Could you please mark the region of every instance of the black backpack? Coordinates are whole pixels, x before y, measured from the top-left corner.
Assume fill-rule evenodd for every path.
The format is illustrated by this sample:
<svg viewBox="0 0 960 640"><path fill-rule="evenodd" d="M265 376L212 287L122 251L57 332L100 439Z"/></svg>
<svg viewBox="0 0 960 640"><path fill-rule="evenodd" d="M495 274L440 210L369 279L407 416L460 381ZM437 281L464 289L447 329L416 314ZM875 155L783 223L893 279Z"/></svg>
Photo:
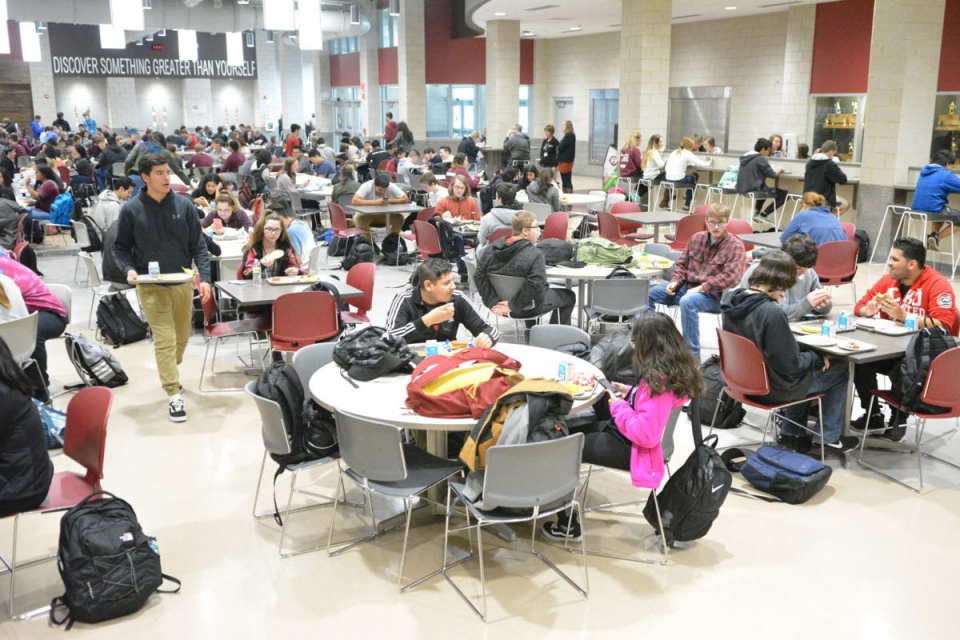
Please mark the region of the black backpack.
<svg viewBox="0 0 960 640"><path fill-rule="evenodd" d="M333 360L342 369L353 386L358 387L350 378L362 381L369 381L390 373L399 372L410 373L414 370L411 364L417 357L403 339L386 332L385 328L374 326L366 326L344 336L334 348Z"/></svg>
<svg viewBox="0 0 960 640"><path fill-rule="evenodd" d="M554 238L547 238L539 241L536 246L543 253L545 261L548 266L552 266L567 261L572 260L574 252L572 243Z"/></svg>
<svg viewBox="0 0 960 640"><path fill-rule="evenodd" d="M746 415L741 403L721 392L726 383L722 376L719 356L714 355L701 363L700 370L705 386L705 390L700 399L700 418L703 425L711 425L716 410L716 422L713 428L720 429L733 429L739 427ZM720 405L719 411L717 408L718 401Z"/></svg>
<svg viewBox="0 0 960 640"><path fill-rule="evenodd" d="M315 283L308 288L309 291L317 291L328 292L335 298L338 310L341 311L349 311L349 306L343 300L336 286L332 283L320 281ZM330 276L334 278L336 276Z"/></svg>
<svg viewBox="0 0 960 640"><path fill-rule="evenodd" d="M341 257L345 256L348 238L334 235L330 240L327 247L327 253L328 257Z"/></svg>
<svg viewBox="0 0 960 640"><path fill-rule="evenodd" d="M662 535L669 546L673 546L674 541L686 542L698 539L707 534L730 490L733 478L715 448L719 437L715 435L703 440L699 418L698 400L694 400L692 408L695 449L681 467L671 475L657 497L662 518L663 532L658 520L652 491L643 512L644 516L658 534Z"/></svg>
<svg viewBox="0 0 960 640"><path fill-rule="evenodd" d="M84 215L81 220L83 224L87 227L88 233L90 240L90 245L86 247L81 247L81 250L92 253L104 250L103 249L103 232L93 219L89 215Z"/></svg>
<svg viewBox="0 0 960 640"><path fill-rule="evenodd" d="M943 407L935 407L920 401L931 363L938 355L957 346L957 340L941 327L924 328L912 337L908 344L898 370L894 371L892 388L898 393L902 406L910 410L933 414L946 413L950 409Z"/></svg>
<svg viewBox="0 0 960 640"><path fill-rule="evenodd" d="M348 270L357 264L365 262L374 262L374 248L365 236L357 235L348 238L345 249L345 258L341 264L340 268L344 270Z"/></svg>
<svg viewBox="0 0 960 640"><path fill-rule="evenodd" d="M588 361L603 372L604 376L608 380L630 385L634 385L639 378L639 370L633 348L630 343L631 331L627 329L610 334L602 338L590 351Z"/></svg>
<svg viewBox="0 0 960 640"><path fill-rule="evenodd" d="M148 334L148 327L134 311L125 295L121 294L103 296L96 310L97 327L105 341L115 347L139 341L145 339Z"/></svg>
<svg viewBox="0 0 960 640"><path fill-rule="evenodd" d="M58 567L66 592L51 602L50 619L53 624L66 624L69 631L74 621L93 623L112 619L138 611L146 602L153 592L174 593L180 590L180 581L162 573L158 546L154 538L144 534L133 509L127 502L107 492L96 491L70 510L61 519L58 555ZM159 589L165 579L178 585L172 592ZM62 619L57 619L55 611L64 605L69 613ZM94 500L98 496L107 496L103 499Z"/></svg>
<svg viewBox="0 0 960 640"><path fill-rule="evenodd" d="M854 239L859 246L857 262L862 263L866 262L869 258L869 253L871 241L866 231L862 229L855 230Z"/></svg>
<svg viewBox="0 0 960 640"><path fill-rule="evenodd" d="M389 234L383 240L381 247L381 264L397 266L411 264L414 260L413 256L409 253L406 243L399 235Z"/></svg>
<svg viewBox="0 0 960 640"><path fill-rule="evenodd" d="M441 257L447 260L452 261L461 256L457 250L454 239L456 233L451 223L438 216L434 216L426 221L436 227L438 233L439 245L441 249Z"/></svg>
<svg viewBox="0 0 960 640"><path fill-rule="evenodd" d="M105 348L81 334L73 335L65 332L64 336L67 353L70 360L84 384L88 386L102 386L110 388L115 388L128 383L128 377L116 357Z"/></svg>

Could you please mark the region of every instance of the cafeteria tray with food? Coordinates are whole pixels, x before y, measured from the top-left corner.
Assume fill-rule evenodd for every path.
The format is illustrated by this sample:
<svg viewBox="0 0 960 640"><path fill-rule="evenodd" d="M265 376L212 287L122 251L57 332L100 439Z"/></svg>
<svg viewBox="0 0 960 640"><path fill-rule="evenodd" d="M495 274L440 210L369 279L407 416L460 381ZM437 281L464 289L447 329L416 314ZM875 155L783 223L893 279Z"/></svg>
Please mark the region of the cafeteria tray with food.
<svg viewBox="0 0 960 640"><path fill-rule="evenodd" d="M818 350L839 356L843 356L852 354L872 351L876 349L876 345L866 342L858 340L843 338L839 338L817 335L803 334L796 339L799 344L814 347Z"/></svg>
<svg viewBox="0 0 960 640"><path fill-rule="evenodd" d="M815 320L811 321L790 323L791 332L802 335L806 334L813 335L820 335L822 328L823 320ZM855 331L857 327L852 324L844 329L837 327L835 322L836 332L840 334Z"/></svg>
<svg viewBox="0 0 960 640"><path fill-rule="evenodd" d="M300 275L296 276L279 276L269 277L264 280L269 284L274 285L307 284L312 284L318 282L320 278L317 276L305 275Z"/></svg>

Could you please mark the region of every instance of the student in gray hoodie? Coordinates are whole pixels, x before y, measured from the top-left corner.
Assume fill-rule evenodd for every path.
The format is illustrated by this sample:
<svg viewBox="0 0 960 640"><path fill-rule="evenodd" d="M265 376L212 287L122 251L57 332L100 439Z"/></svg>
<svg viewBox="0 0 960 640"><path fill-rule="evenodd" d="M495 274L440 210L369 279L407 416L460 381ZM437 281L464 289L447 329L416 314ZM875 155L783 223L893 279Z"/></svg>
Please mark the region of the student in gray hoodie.
<svg viewBox="0 0 960 640"><path fill-rule="evenodd" d="M550 205L553 211L563 211L560 199L560 192L554 183L554 171L550 168L542 168L539 172L537 179L530 182L526 189L527 196L529 202L546 204Z"/></svg>
<svg viewBox="0 0 960 640"><path fill-rule="evenodd" d="M818 276L814 269L818 255L817 245L810 236L803 234L795 234L782 244L781 250L793 258L797 265L797 283L776 301L791 323L798 321L804 316L811 315L825 316L830 313L832 306L831 293L821 286ZM742 279L740 288L749 288L749 280L759 263L760 256L749 266Z"/></svg>
<svg viewBox="0 0 960 640"><path fill-rule="evenodd" d="M759 138L755 144L753 152L749 152L741 156L736 188L737 192L742 195L753 192L757 192L756 209L754 220L760 223L768 223L767 216L784 204L788 192L780 188L767 187L766 178L777 178L783 171L782 167L775 171L770 165L768 158L772 152L771 142L765 138ZM775 206L763 208L763 203L772 197Z"/></svg>
<svg viewBox="0 0 960 640"><path fill-rule="evenodd" d="M489 236L498 229L512 228L514 215L522 208L516 202L516 188L514 184L508 183L502 183L497 186L494 207L486 214L482 216L480 228L477 237L477 259L482 251L489 243Z"/></svg>
<svg viewBox="0 0 960 640"><path fill-rule="evenodd" d="M721 303L723 329L754 342L762 354L766 365L770 389L767 395L751 398L766 404L782 404L799 401L809 394L822 393L823 431L826 450L841 453L852 450L860 443L857 438L843 436L845 398L848 375L846 368L812 351L801 351L789 325L787 316L777 302L796 284L797 266L793 258L781 251L771 251L762 258L749 279L748 287L729 291ZM813 443L809 432L795 425L806 425L809 412L809 402L803 402L784 409L782 414L788 419L781 422L780 444L802 452L809 451Z"/></svg>

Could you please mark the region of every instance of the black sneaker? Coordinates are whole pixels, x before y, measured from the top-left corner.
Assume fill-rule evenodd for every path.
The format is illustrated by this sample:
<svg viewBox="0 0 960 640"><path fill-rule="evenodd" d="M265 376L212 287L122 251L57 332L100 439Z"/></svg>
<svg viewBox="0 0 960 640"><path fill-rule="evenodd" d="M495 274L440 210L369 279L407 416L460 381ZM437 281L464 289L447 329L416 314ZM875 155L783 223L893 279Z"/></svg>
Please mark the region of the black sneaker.
<svg viewBox="0 0 960 640"><path fill-rule="evenodd" d="M858 431L864 431L866 425L868 432L876 432L878 434L886 429L886 426L883 415L879 413L874 413L870 418L868 427L867 424L867 414L865 413L851 423L851 427Z"/></svg>
<svg viewBox="0 0 960 640"><path fill-rule="evenodd" d="M895 442L900 442L906 434L906 424L900 424L902 425L891 426L880 436L883 438Z"/></svg>
<svg viewBox="0 0 960 640"><path fill-rule="evenodd" d="M803 454L809 453L812 447L812 437L808 435L787 435L781 434L778 439L778 444L793 451Z"/></svg>
<svg viewBox="0 0 960 640"><path fill-rule="evenodd" d="M928 250L939 250L939 235L936 233L932 233L927 236L926 245Z"/></svg>
<svg viewBox="0 0 960 640"><path fill-rule="evenodd" d="M563 527L558 521L551 521L543 524L542 531L545 537L552 540L560 542L571 541L579 541L581 538L581 529L578 522L574 521L570 522L567 527Z"/></svg>
<svg viewBox="0 0 960 640"><path fill-rule="evenodd" d="M855 449L860 445L860 440L853 436L842 436L839 440L833 443L825 443L825 451L844 454Z"/></svg>
<svg viewBox="0 0 960 640"><path fill-rule="evenodd" d="M169 399L169 417L172 422L186 422L187 417L182 398L177 397Z"/></svg>

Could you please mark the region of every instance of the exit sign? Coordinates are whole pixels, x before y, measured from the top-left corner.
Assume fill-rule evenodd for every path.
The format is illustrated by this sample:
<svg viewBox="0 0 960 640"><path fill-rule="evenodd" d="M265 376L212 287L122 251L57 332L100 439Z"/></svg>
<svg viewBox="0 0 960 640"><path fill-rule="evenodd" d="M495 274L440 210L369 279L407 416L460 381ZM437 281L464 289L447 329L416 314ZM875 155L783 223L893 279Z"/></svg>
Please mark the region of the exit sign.
<svg viewBox="0 0 960 640"><path fill-rule="evenodd" d="M162 44L153 44L152 47L154 51L163 51L164 49L164 45Z"/></svg>

